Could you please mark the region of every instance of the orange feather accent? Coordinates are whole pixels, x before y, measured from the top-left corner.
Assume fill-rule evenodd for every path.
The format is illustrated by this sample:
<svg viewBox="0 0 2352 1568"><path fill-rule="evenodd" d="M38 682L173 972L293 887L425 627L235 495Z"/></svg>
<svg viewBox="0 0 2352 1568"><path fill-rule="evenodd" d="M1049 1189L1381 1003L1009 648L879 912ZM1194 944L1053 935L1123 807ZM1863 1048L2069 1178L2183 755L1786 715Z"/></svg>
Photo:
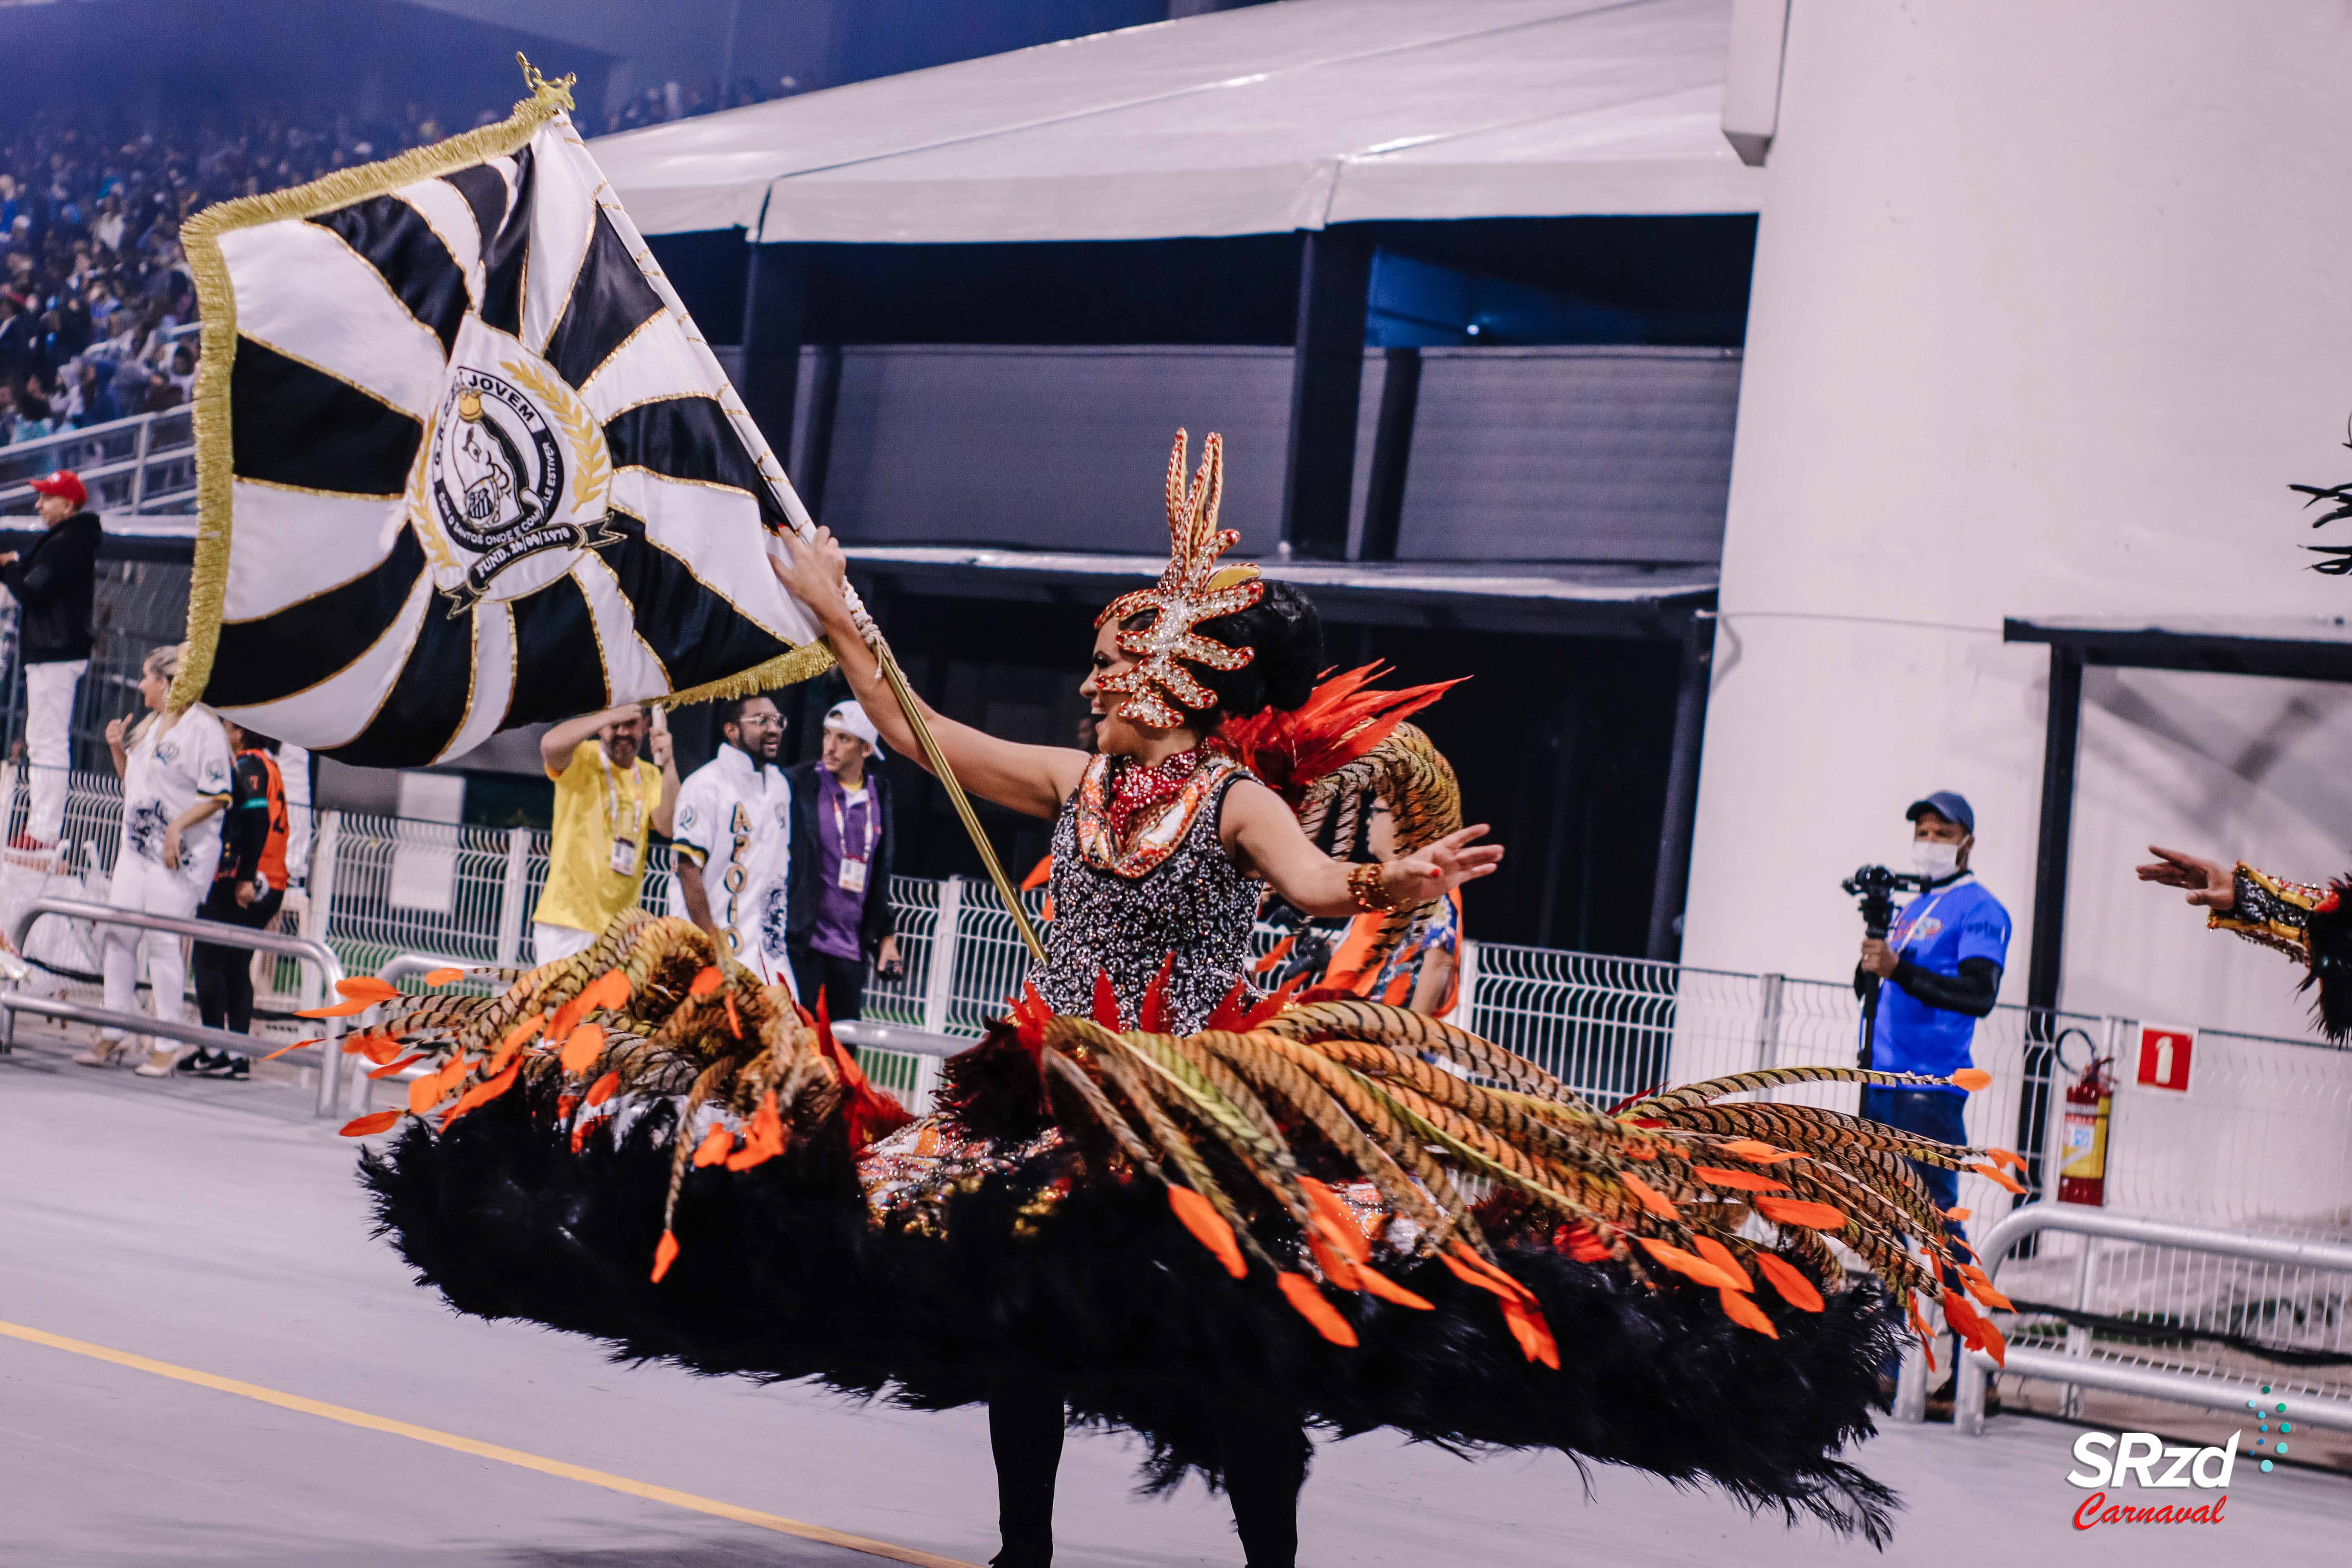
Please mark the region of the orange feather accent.
<svg viewBox="0 0 2352 1568"><path fill-rule="evenodd" d="M1345 1347L1352 1347L1360 1343L1355 1330L1304 1275L1286 1271L1277 1274L1277 1285L1291 1306L1326 1340Z"/></svg>
<svg viewBox="0 0 2352 1568"><path fill-rule="evenodd" d="M587 1092L584 1102L591 1109L600 1106L611 1099L620 1089L620 1075L615 1071L609 1071L596 1081Z"/></svg>
<svg viewBox="0 0 2352 1568"><path fill-rule="evenodd" d="M1523 1283L1481 1256L1466 1244L1457 1239L1440 1257L1458 1276L1499 1296L1518 1300L1531 1306L1536 1301L1533 1294Z"/></svg>
<svg viewBox="0 0 2352 1568"><path fill-rule="evenodd" d="M730 1032L734 1038L740 1040L742 1037L741 1026L734 996L731 991L725 995L725 1006Z"/></svg>
<svg viewBox="0 0 2352 1568"><path fill-rule="evenodd" d="M1969 1068L1957 1070L1949 1076L1949 1081L1956 1086L1971 1092L1982 1090L1990 1086L1992 1080L1990 1073L1981 1068Z"/></svg>
<svg viewBox="0 0 2352 1568"><path fill-rule="evenodd" d="M1998 1166L1988 1162L1981 1162L1970 1165L1969 1169L1986 1177L2012 1194L2022 1195L2027 1190Z"/></svg>
<svg viewBox="0 0 2352 1568"><path fill-rule="evenodd" d="M1843 1230L1850 1220L1843 1211L1830 1205L1808 1201L1763 1195L1757 1198L1754 1205L1765 1217L1777 1223L1823 1230Z"/></svg>
<svg viewBox="0 0 2352 1568"><path fill-rule="evenodd" d="M698 1145L692 1158L692 1164L698 1168L720 1162L729 1156L734 1147L734 1135L725 1125L714 1125Z"/></svg>
<svg viewBox="0 0 2352 1568"><path fill-rule="evenodd" d="M679 1246L672 1231L666 1229L657 1244L651 1276L652 1281L657 1283L661 1281L678 1255Z"/></svg>
<svg viewBox="0 0 2352 1568"><path fill-rule="evenodd" d="M602 1026L593 1024L583 1024L572 1030L562 1046L560 1060L562 1070L572 1074L583 1073L594 1065L604 1050L605 1036Z"/></svg>
<svg viewBox="0 0 2352 1568"><path fill-rule="evenodd" d="M1696 1166L1695 1171L1700 1178L1715 1185L1752 1192L1784 1192L1789 1190L1786 1184L1749 1173L1708 1166Z"/></svg>
<svg viewBox="0 0 2352 1568"><path fill-rule="evenodd" d="M363 1137L383 1131L398 1121L402 1113L396 1110L389 1110L361 1116L344 1124L340 1130L341 1135L348 1137Z"/></svg>
<svg viewBox="0 0 2352 1568"><path fill-rule="evenodd" d="M1507 1326L1527 1359L1558 1371L1560 1364L1557 1342L1540 1310L1533 1305L1506 1297L1500 1303Z"/></svg>
<svg viewBox="0 0 2352 1568"><path fill-rule="evenodd" d="M422 1115L440 1100L446 1093L442 1074L437 1072L412 1081L407 1090L408 1108L414 1113Z"/></svg>
<svg viewBox="0 0 2352 1568"><path fill-rule="evenodd" d="M1945 1218L1956 1222L1964 1222L1971 1217L1972 1210L1967 1207L1955 1207L1945 1211Z"/></svg>
<svg viewBox="0 0 2352 1568"><path fill-rule="evenodd" d="M1988 1148L1986 1152L1994 1163L2017 1171L2026 1170L2026 1162L2014 1152L2000 1148Z"/></svg>
<svg viewBox="0 0 2352 1568"><path fill-rule="evenodd" d="M1275 969L1293 949L1297 942L1297 932L1295 931L1280 942L1264 956L1256 961L1252 967L1252 973L1261 974Z"/></svg>
<svg viewBox="0 0 2352 1568"><path fill-rule="evenodd" d="M1171 1208L1186 1229L1222 1263L1233 1278L1243 1279L1249 1270L1231 1226L1204 1195L1192 1189L1171 1184L1167 1189Z"/></svg>
<svg viewBox="0 0 2352 1568"><path fill-rule="evenodd" d="M774 1090L770 1089L762 1097L758 1106L747 1122L740 1147L726 1160L726 1170L740 1173L784 1152L786 1145L783 1128Z"/></svg>
<svg viewBox="0 0 2352 1568"><path fill-rule="evenodd" d="M516 1081L521 1064L516 1061L496 1076L468 1089L443 1117L440 1126L445 1131L456 1120L486 1102L505 1093Z"/></svg>
<svg viewBox="0 0 2352 1568"><path fill-rule="evenodd" d="M1366 1293L1396 1304L1421 1310L1433 1310L1433 1304L1416 1293L1389 1279L1376 1270L1368 1263L1359 1261L1354 1268L1361 1288Z"/></svg>
<svg viewBox="0 0 2352 1568"><path fill-rule="evenodd" d="M1963 1294L1947 1290L1942 1302L1947 1321L1969 1347L1985 1351L1999 1364L2005 1365L2006 1342L1998 1329L1971 1307Z"/></svg>
<svg viewBox="0 0 2352 1568"><path fill-rule="evenodd" d="M2007 1296L1999 1290L1981 1268L1971 1265L1962 1265L1957 1270L1969 1294L1985 1306L1997 1310L2015 1310L2014 1305Z"/></svg>
<svg viewBox="0 0 2352 1568"><path fill-rule="evenodd" d="M393 1075L425 1059L424 1054L420 1053L374 1068L366 1075L371 1079L380 1079Z"/></svg>
<svg viewBox="0 0 2352 1568"><path fill-rule="evenodd" d="M1315 1215L1330 1229L1332 1243L1345 1250L1350 1260L1360 1264L1369 1261L1371 1255L1371 1245L1358 1225L1352 1213L1328 1185L1313 1178L1301 1176L1298 1184Z"/></svg>
<svg viewBox="0 0 2352 1568"><path fill-rule="evenodd" d="M1334 1245L1327 1226L1318 1218L1313 1218L1304 1233L1309 1254L1331 1285L1339 1289L1355 1291L1362 1289L1356 1266L1346 1253Z"/></svg>
<svg viewBox="0 0 2352 1568"><path fill-rule="evenodd" d="M1770 1164L1803 1157L1792 1152L1784 1151L1755 1140L1741 1138L1727 1141L1713 1145L1716 1151L1759 1164Z"/></svg>
<svg viewBox="0 0 2352 1568"><path fill-rule="evenodd" d="M1727 1316L1741 1326L1777 1340L1780 1336L1771 1321L1750 1298L1732 1289L1720 1289L1718 1293L1719 1301Z"/></svg>
<svg viewBox="0 0 2352 1568"><path fill-rule="evenodd" d="M334 984L338 994L350 1000L362 1000L370 1004L388 1000L399 994L396 986L375 976L362 976L338 980Z"/></svg>
<svg viewBox="0 0 2352 1568"><path fill-rule="evenodd" d="M595 1008L617 1012L627 1005L631 994L631 985L625 973L618 966L607 970L583 992Z"/></svg>
<svg viewBox="0 0 2352 1568"><path fill-rule="evenodd" d="M295 1016L309 1019L350 1016L365 1011L376 1004L374 999L353 999L336 1004L319 1007L298 1010Z"/></svg>
<svg viewBox="0 0 2352 1568"><path fill-rule="evenodd" d="M547 1022L546 1015L533 1015L514 1026L501 1039L502 1049L518 1047L544 1027Z"/></svg>
<svg viewBox="0 0 2352 1568"><path fill-rule="evenodd" d="M717 990L723 982L723 974L717 966L707 966L698 972L689 985L688 993L689 997L700 997Z"/></svg>
<svg viewBox="0 0 2352 1568"><path fill-rule="evenodd" d="M343 1053L362 1056L372 1063L380 1065L392 1059L401 1048L398 1043L387 1036L371 1033L363 1033L353 1037L342 1047Z"/></svg>
<svg viewBox="0 0 2352 1568"><path fill-rule="evenodd" d="M438 986L453 983L463 978L466 971L458 967L445 966L429 972L421 978L426 985Z"/></svg>
<svg viewBox="0 0 2352 1568"><path fill-rule="evenodd" d="M314 1037L297 1041L270 1053L257 1060L264 1062L275 1059L294 1050L324 1043L322 1039Z"/></svg>
<svg viewBox="0 0 2352 1568"><path fill-rule="evenodd" d="M1239 1027L1244 1031L1255 1029L1275 1017L1289 1005L1308 976L1303 972L1249 1008Z"/></svg>
<svg viewBox="0 0 2352 1568"><path fill-rule="evenodd" d="M1587 1263L1595 1263L1607 1259L1611 1255L1611 1249L1591 1225L1580 1220L1561 1228L1565 1233L1565 1248L1575 1260ZM1555 1244L1559 1245L1560 1239L1556 1234Z"/></svg>
<svg viewBox="0 0 2352 1568"><path fill-rule="evenodd" d="M1328 673L1298 709L1286 711L1270 709L1246 719L1228 719L1219 727L1218 738L1296 810L1302 805L1308 786L1316 780L1363 756L1385 741L1402 721L1441 698L1457 680L1391 690L1370 689L1370 683L1391 672L1383 663L1376 661L1342 674Z"/></svg>
<svg viewBox="0 0 2352 1568"><path fill-rule="evenodd" d="M1738 1287L1733 1277L1696 1255L1654 1237L1635 1237L1634 1241L1658 1263L1699 1283L1721 1289L1736 1290Z"/></svg>
<svg viewBox="0 0 2352 1568"><path fill-rule="evenodd" d="M1673 1204L1640 1178L1630 1173L1620 1172L1617 1178L1631 1192L1646 1210L1659 1217L1669 1219L1680 1219L1679 1212Z"/></svg>
<svg viewBox="0 0 2352 1568"><path fill-rule="evenodd" d="M1801 1271L1777 1255L1759 1252L1753 1256L1758 1269L1785 1301L1803 1310L1819 1313L1824 1310L1825 1303L1817 1287Z"/></svg>
<svg viewBox="0 0 2352 1568"><path fill-rule="evenodd" d="M1712 1237L1698 1235L1694 1237L1694 1249L1700 1257L1731 1277L1738 1290L1751 1293L1754 1288L1752 1282L1736 1257L1727 1247Z"/></svg>

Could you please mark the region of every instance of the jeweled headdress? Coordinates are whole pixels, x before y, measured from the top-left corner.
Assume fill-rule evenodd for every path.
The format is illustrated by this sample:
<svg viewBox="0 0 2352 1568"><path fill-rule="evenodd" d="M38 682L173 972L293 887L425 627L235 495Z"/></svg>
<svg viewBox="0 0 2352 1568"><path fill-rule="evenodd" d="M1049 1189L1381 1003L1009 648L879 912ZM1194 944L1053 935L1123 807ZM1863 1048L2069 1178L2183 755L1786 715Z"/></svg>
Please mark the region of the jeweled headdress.
<svg viewBox="0 0 2352 1568"><path fill-rule="evenodd" d="M1213 432L1204 440L1202 462L1187 489L1188 433L1179 428L1171 450L1165 489L1171 555L1156 585L1118 596L1097 617L1096 627L1153 612L1150 625L1116 633L1117 646L1136 661L1129 669L1101 679L1099 688L1124 697L1117 711L1131 722L1153 728L1175 728L1187 721L1175 702L1197 711L1215 707L1219 699L1179 663L1187 660L1222 671L1240 670L1254 659L1255 649L1233 647L1196 633L1200 623L1250 608L1259 602L1265 588L1254 565L1217 566L1218 557L1238 542L1238 532L1217 529L1223 476L1222 437Z"/></svg>

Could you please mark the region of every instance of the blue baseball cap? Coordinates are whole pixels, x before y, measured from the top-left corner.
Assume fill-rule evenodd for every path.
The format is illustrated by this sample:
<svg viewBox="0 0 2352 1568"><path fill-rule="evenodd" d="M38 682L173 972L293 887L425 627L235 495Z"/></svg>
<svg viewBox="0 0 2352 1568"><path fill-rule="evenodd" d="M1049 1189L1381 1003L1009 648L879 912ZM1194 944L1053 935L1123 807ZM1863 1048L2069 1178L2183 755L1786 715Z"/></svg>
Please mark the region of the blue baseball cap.
<svg viewBox="0 0 2352 1568"><path fill-rule="evenodd" d="M1924 814L1931 811L1960 826L1967 834L1972 835L1974 830L1973 810L1966 798L1956 792L1939 791L1914 802L1906 811L1906 820L1915 822Z"/></svg>

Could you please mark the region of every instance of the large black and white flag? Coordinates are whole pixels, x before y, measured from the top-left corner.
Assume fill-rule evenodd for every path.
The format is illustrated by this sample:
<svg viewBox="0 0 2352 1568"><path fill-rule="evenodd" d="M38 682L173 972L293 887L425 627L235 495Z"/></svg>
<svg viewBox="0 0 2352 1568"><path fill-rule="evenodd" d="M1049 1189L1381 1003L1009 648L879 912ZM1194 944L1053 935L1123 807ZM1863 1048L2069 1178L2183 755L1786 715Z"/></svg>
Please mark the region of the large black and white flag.
<svg viewBox="0 0 2352 1568"><path fill-rule="evenodd" d="M781 686L830 664L810 615L782 590L763 561L779 528L806 521L780 468L564 112L569 97L533 77L535 93L505 122L284 192L229 202L197 215L184 234L204 313L204 349L196 402L202 512L190 615L191 651L174 700L204 699L247 727L369 766L411 766L462 754L500 729L627 701Z"/></svg>

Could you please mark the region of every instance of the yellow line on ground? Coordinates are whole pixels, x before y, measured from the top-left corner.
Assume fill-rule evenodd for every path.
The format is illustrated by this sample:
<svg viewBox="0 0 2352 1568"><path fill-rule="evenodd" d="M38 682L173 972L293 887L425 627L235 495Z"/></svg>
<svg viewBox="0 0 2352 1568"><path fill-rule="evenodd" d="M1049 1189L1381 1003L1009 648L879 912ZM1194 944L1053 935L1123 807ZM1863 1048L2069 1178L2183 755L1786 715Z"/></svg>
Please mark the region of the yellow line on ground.
<svg viewBox="0 0 2352 1568"><path fill-rule="evenodd" d="M664 1487L311 1399L1 1321L0 1335L91 1358L287 1409L747 1524L800 1539L851 1550L920 1568L976 1568L962 1561L850 1534Z"/></svg>

